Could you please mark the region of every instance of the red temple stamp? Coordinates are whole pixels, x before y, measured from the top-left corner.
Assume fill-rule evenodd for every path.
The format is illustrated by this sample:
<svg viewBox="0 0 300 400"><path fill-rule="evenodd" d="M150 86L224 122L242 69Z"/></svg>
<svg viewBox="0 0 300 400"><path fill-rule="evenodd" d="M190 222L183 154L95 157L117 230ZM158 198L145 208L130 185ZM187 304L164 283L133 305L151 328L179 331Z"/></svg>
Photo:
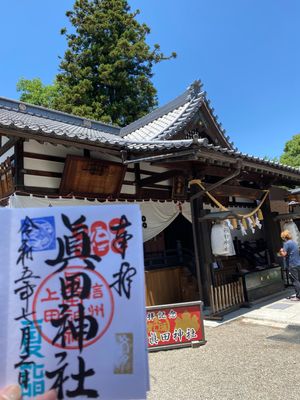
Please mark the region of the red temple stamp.
<svg viewBox="0 0 300 400"><path fill-rule="evenodd" d="M70 266L63 270L50 275L43 280L39 286L34 297L33 304L33 316L39 315L39 321L42 320L42 324L35 321L36 328L40 333L44 340L56 347L66 349L77 349L81 350L97 341L104 335L111 323L114 313L114 301L111 289L109 285L102 275L97 271L77 266Z"/></svg>

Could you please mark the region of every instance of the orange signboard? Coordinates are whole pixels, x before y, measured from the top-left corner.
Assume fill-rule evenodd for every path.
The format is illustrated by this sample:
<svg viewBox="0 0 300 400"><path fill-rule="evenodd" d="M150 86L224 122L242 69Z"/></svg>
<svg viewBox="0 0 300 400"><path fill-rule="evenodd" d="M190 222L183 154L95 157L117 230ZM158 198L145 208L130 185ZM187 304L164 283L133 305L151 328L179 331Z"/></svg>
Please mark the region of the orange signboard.
<svg viewBox="0 0 300 400"><path fill-rule="evenodd" d="M156 350L164 348L191 346L198 346L206 343L204 333L202 304L202 301L192 302L146 307L146 311L148 342L148 350Z"/></svg>

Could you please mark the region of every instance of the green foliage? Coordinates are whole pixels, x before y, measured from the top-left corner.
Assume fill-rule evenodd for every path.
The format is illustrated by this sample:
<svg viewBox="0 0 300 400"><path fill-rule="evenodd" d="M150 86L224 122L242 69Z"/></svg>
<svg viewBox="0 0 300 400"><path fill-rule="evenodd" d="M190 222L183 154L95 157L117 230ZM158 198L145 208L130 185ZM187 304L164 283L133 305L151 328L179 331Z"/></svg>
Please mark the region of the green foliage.
<svg viewBox="0 0 300 400"><path fill-rule="evenodd" d="M54 108L56 103L59 96L59 87L56 81L53 85L43 85L43 84L40 78L35 78L31 80L21 78L17 83L17 91L22 92L20 99L22 101L33 104L49 108Z"/></svg>
<svg viewBox="0 0 300 400"><path fill-rule="evenodd" d="M280 158L280 162L287 165L291 166L298 167L300 166L300 134L298 134L293 136L291 140L287 141L285 145L284 152L281 156Z"/></svg>

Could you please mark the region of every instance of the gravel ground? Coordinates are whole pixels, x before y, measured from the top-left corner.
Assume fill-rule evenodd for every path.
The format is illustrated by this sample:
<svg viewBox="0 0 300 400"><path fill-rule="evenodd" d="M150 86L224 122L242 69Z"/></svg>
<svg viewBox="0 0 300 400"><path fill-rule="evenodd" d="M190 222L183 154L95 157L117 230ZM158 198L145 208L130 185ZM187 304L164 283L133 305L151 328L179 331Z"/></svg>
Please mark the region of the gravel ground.
<svg viewBox="0 0 300 400"><path fill-rule="evenodd" d="M206 328L205 332L207 341L206 345L195 349L189 348L150 353L149 359L150 365L151 389L146 400L220 400L261 400L300 400L300 328L281 329L265 326L248 324L238 320L215 328Z"/></svg>

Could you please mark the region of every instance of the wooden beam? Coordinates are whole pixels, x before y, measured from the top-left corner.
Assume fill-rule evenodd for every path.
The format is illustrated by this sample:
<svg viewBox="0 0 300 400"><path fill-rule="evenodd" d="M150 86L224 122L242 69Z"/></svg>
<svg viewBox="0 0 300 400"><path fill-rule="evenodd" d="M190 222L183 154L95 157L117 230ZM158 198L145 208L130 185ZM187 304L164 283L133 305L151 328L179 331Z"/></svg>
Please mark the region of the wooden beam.
<svg viewBox="0 0 300 400"><path fill-rule="evenodd" d="M47 161L59 162L64 163L66 159L66 157L62 157L56 156L48 155L37 153L28 152L24 152L24 157L29 158L42 160Z"/></svg>
<svg viewBox="0 0 300 400"><path fill-rule="evenodd" d="M216 196L225 197L230 197L228 196L235 197L233 196L238 197L256 200L260 199L263 195L265 191L259 190L261 189L250 188L239 186L222 185L222 186L212 190L211 193ZM209 187L207 184L206 188L209 192Z"/></svg>
<svg viewBox="0 0 300 400"><path fill-rule="evenodd" d="M183 174L182 170L170 170L172 171L167 171L160 173L155 174L149 177L142 179L140 179L137 183L138 186L141 187L149 185L166 180L178 175Z"/></svg>
<svg viewBox="0 0 300 400"><path fill-rule="evenodd" d="M171 200L171 191L169 190L163 190L145 189L140 189L140 195L139 193L140 199L149 200L147 199L164 200Z"/></svg>
<svg viewBox="0 0 300 400"><path fill-rule="evenodd" d="M27 175L32 175L36 176L49 177L61 178L62 177L62 173L56 172L46 171L30 169L23 169L22 172Z"/></svg>
<svg viewBox="0 0 300 400"><path fill-rule="evenodd" d="M18 138L10 138L0 149L0 158L3 155L11 148L21 139Z"/></svg>

